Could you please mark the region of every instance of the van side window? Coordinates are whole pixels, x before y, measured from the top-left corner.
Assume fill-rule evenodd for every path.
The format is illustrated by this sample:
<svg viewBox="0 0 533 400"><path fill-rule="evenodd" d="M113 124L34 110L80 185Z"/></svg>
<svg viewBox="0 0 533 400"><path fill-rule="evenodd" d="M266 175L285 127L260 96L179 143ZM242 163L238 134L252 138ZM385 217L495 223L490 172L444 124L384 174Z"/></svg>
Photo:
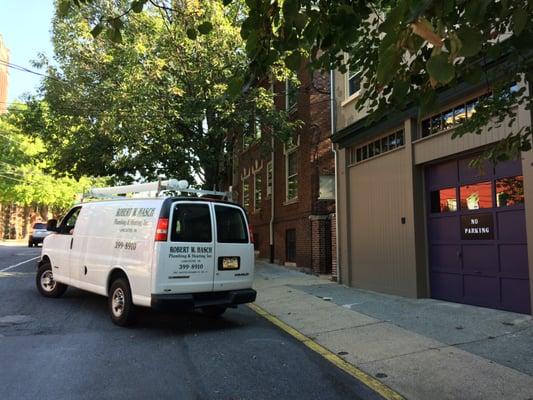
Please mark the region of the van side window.
<svg viewBox="0 0 533 400"><path fill-rule="evenodd" d="M171 241L176 242L212 242L212 232L209 206L204 204L178 204L174 207L171 231Z"/></svg>
<svg viewBox="0 0 533 400"><path fill-rule="evenodd" d="M240 209L234 207L220 206L215 206L215 210L217 226L217 241L220 243L248 243L248 233L246 227L246 222L243 213Z"/></svg>
<svg viewBox="0 0 533 400"><path fill-rule="evenodd" d="M81 206L76 208L72 209L64 218L61 222L60 228L59 229L59 233L66 234L72 234L78 217L81 210Z"/></svg>

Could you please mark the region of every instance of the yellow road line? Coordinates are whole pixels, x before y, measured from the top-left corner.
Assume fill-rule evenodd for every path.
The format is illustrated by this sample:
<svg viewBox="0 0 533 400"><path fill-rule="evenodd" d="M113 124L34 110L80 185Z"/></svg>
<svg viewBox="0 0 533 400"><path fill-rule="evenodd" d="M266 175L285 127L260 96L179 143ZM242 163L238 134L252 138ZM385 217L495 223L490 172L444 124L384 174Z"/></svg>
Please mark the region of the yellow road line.
<svg viewBox="0 0 533 400"><path fill-rule="evenodd" d="M403 396L393 390L375 378L349 363L337 355L314 341L297 330L290 326L256 304L251 303L247 306L264 318L266 319L323 357L376 392L384 398L388 400L406 400Z"/></svg>

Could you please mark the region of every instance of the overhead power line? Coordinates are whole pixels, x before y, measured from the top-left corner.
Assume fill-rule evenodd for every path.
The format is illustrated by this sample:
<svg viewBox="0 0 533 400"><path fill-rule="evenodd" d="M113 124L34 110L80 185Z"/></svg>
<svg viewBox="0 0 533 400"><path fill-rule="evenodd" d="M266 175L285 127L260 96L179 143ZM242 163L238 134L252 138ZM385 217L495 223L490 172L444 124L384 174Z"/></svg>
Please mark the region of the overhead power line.
<svg viewBox="0 0 533 400"><path fill-rule="evenodd" d="M4 61L5 60L0 60L0 64L4 65L8 67L19 71L28 73L47 78L53 79L60 82L67 84L69 83L56 77L39 72L13 63Z"/></svg>

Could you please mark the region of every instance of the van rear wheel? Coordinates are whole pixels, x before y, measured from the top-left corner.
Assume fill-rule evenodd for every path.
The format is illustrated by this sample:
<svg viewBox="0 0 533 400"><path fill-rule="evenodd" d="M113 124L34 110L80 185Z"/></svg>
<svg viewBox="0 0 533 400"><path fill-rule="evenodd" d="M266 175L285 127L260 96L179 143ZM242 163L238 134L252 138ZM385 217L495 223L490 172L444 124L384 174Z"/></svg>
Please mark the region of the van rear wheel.
<svg viewBox="0 0 533 400"><path fill-rule="evenodd" d="M222 306L209 306L207 307L203 307L201 310L204 315L214 318L219 317L226 311L226 307Z"/></svg>
<svg viewBox="0 0 533 400"><path fill-rule="evenodd" d="M61 297L67 289L67 285L58 282L54 280L51 263L48 261L44 261L39 267L36 276L36 285L38 290L44 297L55 298Z"/></svg>
<svg viewBox="0 0 533 400"><path fill-rule="evenodd" d="M123 278L118 278L112 284L109 292L108 303L111 319L113 323L119 326L126 326L132 323L134 319L134 306L132 302L131 290L128 281Z"/></svg>

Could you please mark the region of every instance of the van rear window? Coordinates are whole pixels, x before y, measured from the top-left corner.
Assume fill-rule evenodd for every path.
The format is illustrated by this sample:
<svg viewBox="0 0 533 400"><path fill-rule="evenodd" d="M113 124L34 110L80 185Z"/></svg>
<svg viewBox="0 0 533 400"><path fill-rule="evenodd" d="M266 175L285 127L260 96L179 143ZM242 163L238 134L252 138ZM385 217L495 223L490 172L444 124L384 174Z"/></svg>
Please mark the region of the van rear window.
<svg viewBox="0 0 533 400"><path fill-rule="evenodd" d="M243 214L241 210L235 207L219 206L215 206L215 210L217 226L217 239L219 243L248 243L248 233L246 227L246 222Z"/></svg>
<svg viewBox="0 0 533 400"><path fill-rule="evenodd" d="M46 224L44 223L35 223L33 227L35 229L46 229Z"/></svg>
<svg viewBox="0 0 533 400"><path fill-rule="evenodd" d="M205 204L178 204L174 207L171 231L171 241L176 242L212 242L212 232L209 206Z"/></svg>

